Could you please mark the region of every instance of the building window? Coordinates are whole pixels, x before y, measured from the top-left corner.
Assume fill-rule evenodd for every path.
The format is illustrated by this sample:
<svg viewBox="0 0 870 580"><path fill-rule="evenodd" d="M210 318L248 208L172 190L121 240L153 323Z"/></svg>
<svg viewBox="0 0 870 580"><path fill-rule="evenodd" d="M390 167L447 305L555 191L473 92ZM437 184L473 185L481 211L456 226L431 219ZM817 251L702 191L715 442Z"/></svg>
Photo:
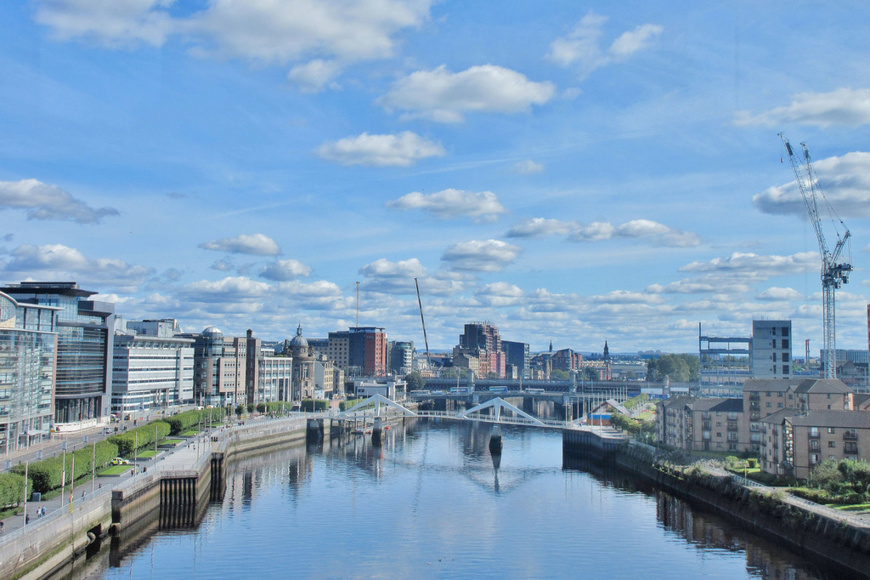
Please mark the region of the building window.
<svg viewBox="0 0 870 580"><path fill-rule="evenodd" d="M828 427L827 429L827 433L831 434L835 434L836 431L835 428L832 427Z"/></svg>
<svg viewBox="0 0 870 580"><path fill-rule="evenodd" d="M789 357L790 359L789 353L785 352L783 353L782 354L782 362L789 362Z"/></svg>
<svg viewBox="0 0 870 580"><path fill-rule="evenodd" d="M782 327L782 333L781 331L782 336L786 337L789 336L789 328L787 327Z"/></svg>
<svg viewBox="0 0 870 580"><path fill-rule="evenodd" d="M766 402L766 408L771 408L772 406L771 402L767 401L769 402Z"/></svg>
<svg viewBox="0 0 870 580"><path fill-rule="evenodd" d="M828 441L828 448L836 448L836 442L834 441Z"/></svg>
<svg viewBox="0 0 870 580"><path fill-rule="evenodd" d="M789 342L787 339L783 339L781 342L781 348L784 349L788 349L789 347Z"/></svg>
<svg viewBox="0 0 870 580"><path fill-rule="evenodd" d="M787 365L782 365L782 374L788 374L789 370L789 366Z"/></svg>

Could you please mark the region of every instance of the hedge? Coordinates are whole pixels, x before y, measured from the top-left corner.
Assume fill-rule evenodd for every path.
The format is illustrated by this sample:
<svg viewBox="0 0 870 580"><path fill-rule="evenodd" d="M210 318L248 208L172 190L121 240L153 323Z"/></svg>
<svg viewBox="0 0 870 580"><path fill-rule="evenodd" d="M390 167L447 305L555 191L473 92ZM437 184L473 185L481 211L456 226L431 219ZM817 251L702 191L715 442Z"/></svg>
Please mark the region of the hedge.
<svg viewBox="0 0 870 580"><path fill-rule="evenodd" d="M293 402L278 402L257 403L256 410L261 413L279 413L292 410L293 406Z"/></svg>
<svg viewBox="0 0 870 580"><path fill-rule="evenodd" d="M24 498L24 476L14 473L2 473L0 476L0 508L12 506L16 506L22 502ZM32 483L30 483L27 495L29 496L32 489Z"/></svg>
<svg viewBox="0 0 870 580"><path fill-rule="evenodd" d="M108 440L96 443L96 459L94 463L94 445L89 445L76 451L65 454L66 466L64 470L64 454L28 464L28 476L32 483L32 490L37 492L44 493L60 488L63 482L61 480L65 475L66 483L70 481L71 474L74 479L78 479L91 473L93 469L99 469L108 464L119 454L119 446ZM13 467L10 471L23 476L25 469L25 464L20 464ZM75 473L70 473L75 463Z"/></svg>
<svg viewBox="0 0 870 580"><path fill-rule="evenodd" d="M325 411L329 409L329 401L321 399L303 399L301 402L301 411L306 412Z"/></svg>
<svg viewBox="0 0 870 580"><path fill-rule="evenodd" d="M223 421L226 415L225 409L221 407L207 409L186 411L165 419L165 422L171 426L170 435L177 435L188 430L189 428L198 424L201 420L203 424L207 424L210 418L213 421Z"/></svg>
<svg viewBox="0 0 870 580"><path fill-rule="evenodd" d="M171 428L167 422L163 421L155 421L132 430L116 435L110 436L107 440L117 445L118 450L118 454L122 456L128 456L132 454L135 448L140 448L153 446L155 442L155 430L157 442L170 434Z"/></svg>
<svg viewBox="0 0 870 580"><path fill-rule="evenodd" d="M361 402L366 399L359 398L359 399L346 400L339 403L339 407L340 411L344 411L353 407Z"/></svg>

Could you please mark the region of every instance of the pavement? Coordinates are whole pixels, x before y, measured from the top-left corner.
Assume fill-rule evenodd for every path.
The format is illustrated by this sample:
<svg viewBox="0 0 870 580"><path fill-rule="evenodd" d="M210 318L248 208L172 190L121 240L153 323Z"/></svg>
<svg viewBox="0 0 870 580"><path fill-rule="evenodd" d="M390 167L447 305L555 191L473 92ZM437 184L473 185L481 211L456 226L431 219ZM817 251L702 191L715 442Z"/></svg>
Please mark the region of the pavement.
<svg viewBox="0 0 870 580"><path fill-rule="evenodd" d="M68 486L61 495L45 501L34 502L28 501L26 505L26 513L29 517L27 525L33 525L38 523L37 511L45 508L47 518L59 510L68 511L70 502L77 504L82 501L87 501L96 496L107 494L120 483L137 475L131 474L134 466L130 464L130 471L120 476L98 476L77 483L71 491ZM154 458L145 460L139 459L136 464L138 474L151 472L155 469L177 469L192 466L208 444L207 437L204 435L188 440L171 450L163 450ZM25 513L1 519L4 535L25 526ZM93 444L94 439L89 438L87 445ZM58 450L62 453L59 442L57 442ZM98 434L101 429L96 429Z"/></svg>

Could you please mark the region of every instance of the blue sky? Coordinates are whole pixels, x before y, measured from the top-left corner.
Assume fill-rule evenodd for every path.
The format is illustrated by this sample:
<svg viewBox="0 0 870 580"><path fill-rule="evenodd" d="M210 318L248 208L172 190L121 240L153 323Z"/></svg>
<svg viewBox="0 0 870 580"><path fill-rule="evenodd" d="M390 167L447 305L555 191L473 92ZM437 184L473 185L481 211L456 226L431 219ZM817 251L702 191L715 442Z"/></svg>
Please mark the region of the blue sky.
<svg viewBox="0 0 870 580"><path fill-rule="evenodd" d="M250 329L267 340L290 337L300 322L307 337L318 336L356 324L356 282L360 284L359 325L385 327L390 338L423 342L413 278L419 278L431 348L451 348L467 321L491 321L506 339L529 342L534 351L553 345L597 352L607 339L613 351L697 351L698 322L710 336L746 336L754 318L792 318L797 356L808 338L815 353L822 341L818 246L777 133L808 143L825 196L851 231L852 280L837 293L838 347L866 349L870 196L870 38L865 34L870 8L862 2L708 2L679 5L663 2L431 2L427 0L201 0L32 0L0 3L0 280L74 280L111 301L126 319L175 317L187 331L215 325L230 335ZM830 247L837 241L834 225L824 222Z"/></svg>

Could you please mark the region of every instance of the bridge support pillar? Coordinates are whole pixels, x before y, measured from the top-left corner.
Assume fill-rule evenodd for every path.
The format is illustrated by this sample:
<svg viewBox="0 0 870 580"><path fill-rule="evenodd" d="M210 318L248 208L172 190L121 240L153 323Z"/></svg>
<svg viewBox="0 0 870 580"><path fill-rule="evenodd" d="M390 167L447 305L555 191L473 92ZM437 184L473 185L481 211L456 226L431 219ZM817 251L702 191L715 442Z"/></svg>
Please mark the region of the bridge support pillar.
<svg viewBox="0 0 870 580"><path fill-rule="evenodd" d="M383 425L383 421L381 417L375 417L372 432L372 444L375 446L380 446L382 442Z"/></svg>
<svg viewBox="0 0 870 580"><path fill-rule="evenodd" d="M489 444L489 450L492 455L501 455L503 446L501 429L499 425L494 425L491 434Z"/></svg>
<svg viewBox="0 0 870 580"><path fill-rule="evenodd" d="M306 442L315 442L322 441L324 433L323 419L318 419L311 418L307 420Z"/></svg>

